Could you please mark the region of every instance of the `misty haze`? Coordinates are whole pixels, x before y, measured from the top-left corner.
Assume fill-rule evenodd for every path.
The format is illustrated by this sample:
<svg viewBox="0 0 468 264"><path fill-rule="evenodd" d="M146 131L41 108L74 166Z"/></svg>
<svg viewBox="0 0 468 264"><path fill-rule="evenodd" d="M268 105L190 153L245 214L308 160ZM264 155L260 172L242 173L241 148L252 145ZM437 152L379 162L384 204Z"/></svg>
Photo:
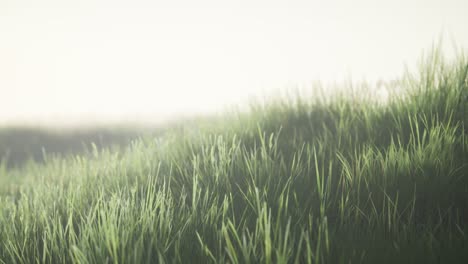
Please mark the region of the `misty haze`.
<svg viewBox="0 0 468 264"><path fill-rule="evenodd" d="M15 263L468 263L468 131L465 124L468 118L468 15L468 2L456 0L334 1L240 1L58 0L31 1L7 0L0 1L0 263Z"/></svg>

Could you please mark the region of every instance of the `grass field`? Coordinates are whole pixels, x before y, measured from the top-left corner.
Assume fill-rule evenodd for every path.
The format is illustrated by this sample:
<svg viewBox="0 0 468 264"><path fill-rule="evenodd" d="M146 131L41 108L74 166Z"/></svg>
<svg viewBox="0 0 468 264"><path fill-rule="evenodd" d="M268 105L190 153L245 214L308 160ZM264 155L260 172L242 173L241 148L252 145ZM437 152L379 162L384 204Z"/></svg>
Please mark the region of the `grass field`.
<svg viewBox="0 0 468 264"><path fill-rule="evenodd" d="M5 164L0 169L0 263L468 263L468 147L466 123L468 114L468 62L462 54L454 61L446 62L438 51L426 56L419 72L403 77L401 84L405 92L391 97L385 104L375 102L365 96L365 91L343 92L330 98L294 95L252 105L249 112L232 112L213 120L196 122L197 126L190 129L178 129L159 137L135 140L125 151L92 148L87 155L46 158L44 163L27 163L19 168L8 169Z"/></svg>

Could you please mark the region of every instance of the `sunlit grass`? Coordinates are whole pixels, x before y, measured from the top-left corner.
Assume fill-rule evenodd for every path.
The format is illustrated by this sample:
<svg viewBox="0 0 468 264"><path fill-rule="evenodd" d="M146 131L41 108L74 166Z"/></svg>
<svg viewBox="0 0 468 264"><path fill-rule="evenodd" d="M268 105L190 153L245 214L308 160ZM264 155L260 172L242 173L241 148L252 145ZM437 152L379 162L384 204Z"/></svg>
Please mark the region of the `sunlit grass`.
<svg viewBox="0 0 468 264"><path fill-rule="evenodd" d="M468 153L467 130L468 63L462 54L453 62L445 62L439 52L428 55L420 73L406 76L400 81L405 93L394 96L383 104L365 96L365 90L347 91L330 99L319 99L295 95L252 105L249 112L230 113L219 119L202 121L186 130L178 130L160 137L137 140L123 153L94 149L86 156L48 159L44 165L30 163L19 169L9 170L0 165L0 262L7 263L359 263L468 263Z"/></svg>

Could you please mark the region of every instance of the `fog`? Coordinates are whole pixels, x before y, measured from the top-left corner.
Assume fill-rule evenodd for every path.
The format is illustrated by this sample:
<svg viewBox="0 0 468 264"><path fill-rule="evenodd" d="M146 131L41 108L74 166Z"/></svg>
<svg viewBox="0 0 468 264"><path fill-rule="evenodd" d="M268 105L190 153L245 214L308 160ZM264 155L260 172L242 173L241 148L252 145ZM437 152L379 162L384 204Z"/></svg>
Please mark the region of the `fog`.
<svg viewBox="0 0 468 264"><path fill-rule="evenodd" d="M442 0L408 1L290 1L74 1L51 0L33 1L1 0L0 5L0 124L72 124L141 121L155 122L181 116L222 111L226 106L239 104L254 96L270 93L280 88L307 86L317 79L327 83L345 80L366 80L372 83L380 79L391 80L400 77L406 65L415 66L422 53L443 35L447 51L453 51L452 43L457 43L459 48L468 48L468 30L467 1Z"/></svg>

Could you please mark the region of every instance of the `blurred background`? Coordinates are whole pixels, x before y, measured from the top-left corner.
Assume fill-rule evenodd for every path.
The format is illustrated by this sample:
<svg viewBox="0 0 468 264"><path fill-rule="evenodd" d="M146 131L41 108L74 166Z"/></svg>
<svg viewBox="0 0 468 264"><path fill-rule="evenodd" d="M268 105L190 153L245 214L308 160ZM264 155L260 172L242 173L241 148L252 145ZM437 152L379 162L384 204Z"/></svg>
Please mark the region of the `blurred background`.
<svg viewBox="0 0 468 264"><path fill-rule="evenodd" d="M447 56L468 45L467 16L468 2L460 0L324 1L243 1L209 1L83 0L79 1L49 0L36 1L2 0L0 4L0 131L0 152L14 156L12 149L31 152L29 147L10 147L15 144L31 146L37 143L34 153L40 153L42 147L58 152L63 151L54 142L68 150L67 142L100 141L104 145L114 142L125 143L146 128L175 119L218 112L232 105L240 105L253 97L272 93L279 88L306 87L317 80L327 84L349 80L366 81L373 84L381 80L390 81L400 77L406 68L415 66L422 53L443 36ZM115 134L116 126L128 128L124 132ZM86 132L75 132L85 128Z"/></svg>

